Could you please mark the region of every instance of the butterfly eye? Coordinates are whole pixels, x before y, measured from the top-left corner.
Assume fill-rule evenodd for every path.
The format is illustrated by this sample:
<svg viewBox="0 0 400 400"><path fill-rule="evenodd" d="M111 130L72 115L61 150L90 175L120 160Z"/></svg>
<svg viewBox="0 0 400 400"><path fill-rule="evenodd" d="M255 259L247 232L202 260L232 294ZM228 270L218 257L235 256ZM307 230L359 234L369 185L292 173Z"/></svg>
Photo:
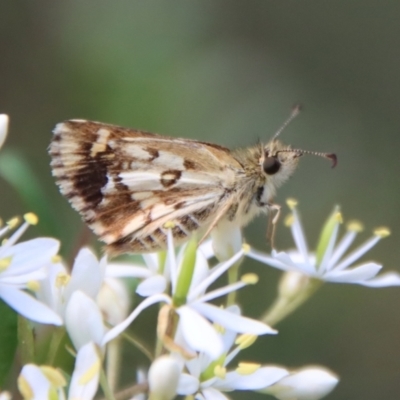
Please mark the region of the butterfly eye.
<svg viewBox="0 0 400 400"><path fill-rule="evenodd" d="M272 175L276 174L279 170L281 166L281 164L277 157L276 156L274 157L265 157L263 164L263 168L264 172L268 175Z"/></svg>

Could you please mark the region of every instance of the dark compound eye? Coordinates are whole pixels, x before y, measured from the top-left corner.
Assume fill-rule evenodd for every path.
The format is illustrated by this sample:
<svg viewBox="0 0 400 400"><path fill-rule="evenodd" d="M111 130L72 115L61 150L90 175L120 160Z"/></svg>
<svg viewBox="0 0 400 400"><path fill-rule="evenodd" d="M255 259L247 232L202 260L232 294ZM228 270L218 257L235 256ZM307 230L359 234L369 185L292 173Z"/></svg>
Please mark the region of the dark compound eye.
<svg viewBox="0 0 400 400"><path fill-rule="evenodd" d="M277 157L265 157L265 159L263 165L264 172L269 175L273 175L277 173L279 170L281 166L281 164Z"/></svg>

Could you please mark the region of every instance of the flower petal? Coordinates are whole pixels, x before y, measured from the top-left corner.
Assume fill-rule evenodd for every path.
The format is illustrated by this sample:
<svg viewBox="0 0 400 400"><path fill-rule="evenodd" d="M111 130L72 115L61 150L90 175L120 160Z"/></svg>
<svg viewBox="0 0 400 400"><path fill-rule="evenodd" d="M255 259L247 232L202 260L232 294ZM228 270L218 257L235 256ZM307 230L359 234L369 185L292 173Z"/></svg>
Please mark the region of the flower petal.
<svg viewBox="0 0 400 400"><path fill-rule="evenodd" d="M360 283L364 281L368 280L376 276L382 267L383 266L371 262L357 267L351 268L344 270L336 270L336 268L329 272L325 274L323 278L325 281L347 283Z"/></svg>
<svg viewBox="0 0 400 400"><path fill-rule="evenodd" d="M226 219L220 221L217 225L211 232L212 243L215 255L219 261L224 261L230 258L239 251L242 247L242 237L241 230L238 225L229 221Z"/></svg>
<svg viewBox="0 0 400 400"><path fill-rule="evenodd" d="M246 375L242 375L235 371L227 373L225 379L216 381L213 386L220 389L227 390L262 390L274 384L289 374L289 371L283 368L274 366L266 366L258 369L253 373Z"/></svg>
<svg viewBox="0 0 400 400"><path fill-rule="evenodd" d="M186 373L182 373L180 376L177 390L177 394L182 395L190 395L196 393L199 388L200 383L198 379L195 377Z"/></svg>
<svg viewBox="0 0 400 400"><path fill-rule="evenodd" d="M158 266L159 262L158 255L157 253L144 253L146 254L142 254L143 260L144 260L147 267L151 272L155 273L159 272L158 270Z"/></svg>
<svg viewBox="0 0 400 400"><path fill-rule="evenodd" d="M290 400L294 399L301 400L318 400L325 396L333 390L339 381L338 377L330 371L324 368L318 367L308 367L293 373L284 378L275 385L263 392L265 393L269 393L281 400Z"/></svg>
<svg viewBox="0 0 400 400"><path fill-rule="evenodd" d="M94 254L87 248L83 248L79 252L75 260L71 275L70 281L69 281L65 291L65 297L68 299L75 291L79 290L85 293L93 299L95 299L99 291L104 279L105 260L99 262Z"/></svg>
<svg viewBox="0 0 400 400"><path fill-rule="evenodd" d="M200 352L204 352L214 359L220 356L223 351L223 344L221 338L212 326L204 317L194 310L187 306L183 306L176 309L180 317L179 323L184 339L192 349Z"/></svg>
<svg viewBox="0 0 400 400"><path fill-rule="evenodd" d="M143 300L127 318L119 324L114 327L107 332L104 336L101 344L103 346L111 340L116 337L125 330L142 311L146 308L158 302L163 302L170 303L171 299L167 296L163 294L157 294Z"/></svg>
<svg viewBox="0 0 400 400"><path fill-rule="evenodd" d="M119 279L108 277L105 280L96 299L96 301L102 313L104 319L111 325L115 325L123 321L127 316L129 312L131 300L130 298L130 294L127 287L121 279Z"/></svg>
<svg viewBox="0 0 400 400"><path fill-rule="evenodd" d="M33 321L45 324L62 325L63 323L61 318L52 310L46 305L40 302L30 295L20 290L10 287L4 286L0 286L0 297L13 309L23 316Z"/></svg>
<svg viewBox="0 0 400 400"><path fill-rule="evenodd" d="M167 283L165 277L160 275L156 275L146 279L143 281L137 286L136 293L143 297L147 297L155 294L162 293L164 292L167 286Z"/></svg>
<svg viewBox="0 0 400 400"><path fill-rule="evenodd" d="M50 393L51 383L43 373L39 367L33 364L27 364L23 367L18 380L18 386L21 393L24 397L30 392L31 396L29 396L29 400L39 400L48 399Z"/></svg>
<svg viewBox="0 0 400 400"><path fill-rule="evenodd" d="M51 258L57 254L59 249L60 243L58 240L50 238L38 238L19 243L7 248L2 251L0 247L0 258L12 257L12 261L9 267L0 274L0 278L7 276L22 275L43 267L51 262Z"/></svg>
<svg viewBox="0 0 400 400"><path fill-rule="evenodd" d="M67 330L75 348L78 350L88 343L93 342L100 345L104 335L105 328L103 324L102 315L99 308L93 299L83 292L79 290L73 293L67 305L65 313L65 322Z"/></svg>
<svg viewBox="0 0 400 400"><path fill-rule="evenodd" d="M276 334L277 331L260 321L241 316L207 303L195 303L191 305L191 307L207 318L232 331L242 333L247 333L255 335L270 334Z"/></svg>
<svg viewBox="0 0 400 400"><path fill-rule="evenodd" d="M203 398L206 400L230 400L229 397L226 396L218 390L215 389L211 387L204 389L201 391L202 397ZM202 398L197 396L196 396L196 400Z"/></svg>
<svg viewBox="0 0 400 400"><path fill-rule="evenodd" d="M208 260L214 256L214 252L211 238L207 240L205 240L199 247L199 249Z"/></svg>
<svg viewBox="0 0 400 400"><path fill-rule="evenodd" d="M296 270L308 275L314 276L316 274L315 265L310 261L314 259L310 253L308 256L308 262L306 263L302 254L297 251L292 252L288 253L282 252L276 253L278 252L273 251L271 255L281 262L286 264L289 267L285 270Z"/></svg>
<svg viewBox="0 0 400 400"><path fill-rule="evenodd" d="M127 264L117 263L108 263L106 269L106 276L117 278L147 278L154 275L154 272L147 268L143 266Z"/></svg>
<svg viewBox="0 0 400 400"><path fill-rule="evenodd" d="M290 266L274 257L272 257L264 253L258 251L252 248L247 252L246 251L245 255L260 262L281 270L286 271L291 268L290 267Z"/></svg>
<svg viewBox="0 0 400 400"><path fill-rule="evenodd" d="M68 399L70 400L77 399L82 399L89 400L93 399L97 391L101 367L101 359L98 350L93 342L90 342L80 348L78 352L73 373L71 380Z"/></svg>
<svg viewBox="0 0 400 400"><path fill-rule="evenodd" d="M380 275L367 281L361 282L360 283L361 285L369 287L377 287L375 288L381 287L400 286L400 274L396 272L392 271L393 272L387 272Z"/></svg>

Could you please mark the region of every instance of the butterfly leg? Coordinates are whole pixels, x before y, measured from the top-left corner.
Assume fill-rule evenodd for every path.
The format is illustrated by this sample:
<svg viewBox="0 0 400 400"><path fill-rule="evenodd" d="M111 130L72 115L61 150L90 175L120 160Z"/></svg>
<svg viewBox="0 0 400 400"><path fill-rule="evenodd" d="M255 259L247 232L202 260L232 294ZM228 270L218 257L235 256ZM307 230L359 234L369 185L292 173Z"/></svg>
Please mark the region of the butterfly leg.
<svg viewBox="0 0 400 400"><path fill-rule="evenodd" d="M275 249L275 238L276 228L281 212L281 206L278 204L271 203L267 203L266 206L269 212L268 224L266 237L268 242L270 243L272 249ZM275 215L272 215L273 212L275 212Z"/></svg>

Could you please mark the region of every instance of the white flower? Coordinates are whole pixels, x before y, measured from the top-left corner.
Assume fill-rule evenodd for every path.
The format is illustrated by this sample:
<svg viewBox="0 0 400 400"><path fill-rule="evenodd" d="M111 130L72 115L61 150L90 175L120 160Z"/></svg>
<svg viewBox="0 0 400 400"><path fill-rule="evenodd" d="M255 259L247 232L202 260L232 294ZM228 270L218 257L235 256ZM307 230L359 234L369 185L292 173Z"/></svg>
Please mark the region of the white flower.
<svg viewBox="0 0 400 400"><path fill-rule="evenodd" d="M168 250L166 263L171 279L171 296L163 293L157 293L143 300L123 323L116 326L107 333L103 340L104 344L120 333L146 308L155 303L162 302L169 304L180 317L178 328L184 338L189 350L202 351L216 358L223 350L223 344L215 329L209 320L235 332L246 333L251 333L256 335L277 333L272 328L261 322L230 313L214 305L207 303L211 300L243 287L250 283L252 277L246 277L241 281L204 294L208 287L243 256L244 253L242 249L227 261L216 266L210 272L206 258L197 247L197 243L191 241L185 246L177 260L175 256L171 231L168 229Z"/></svg>
<svg viewBox="0 0 400 400"><path fill-rule="evenodd" d="M65 310L72 295L78 290L85 293L92 299L96 299L104 280L104 277L107 259L104 256L99 262L94 254L89 249L85 248L80 250L76 258L70 276L64 266L60 261L52 264L48 269L46 278L42 283L36 294L38 298L50 307L64 320Z"/></svg>
<svg viewBox="0 0 400 400"><path fill-rule="evenodd" d="M234 330L227 329L219 334L223 343L223 353L217 358L210 357L208 354L202 353L198 354L195 358L188 360L183 360L188 373L182 373L178 388L178 394L183 395L196 395L196 398L212 399L227 398L220 392L227 392L235 390L262 390L272 385L290 373L284 368L276 366L264 366L252 363L239 363L238 367L229 371L228 366L240 351L250 346L256 340L256 336L252 335L243 335L238 338ZM236 315L240 315L240 309L236 306L230 306L226 311ZM235 341L237 346L233 348Z"/></svg>
<svg viewBox="0 0 400 400"><path fill-rule="evenodd" d="M37 223L37 217L33 214L29 213L24 216L25 221L4 243L0 248L0 297L11 307L25 317L37 322L57 325L61 325L62 321L57 314L44 304L38 301L23 290L28 289L37 289L40 280L44 279L45 275L45 267L52 264L52 258L57 255L59 248L59 241L49 238L38 238L16 244L16 242L29 226ZM0 229L0 237L5 235L18 224L18 219L11 219L4 228Z"/></svg>
<svg viewBox="0 0 400 400"><path fill-rule="evenodd" d="M121 278L136 278L141 280L136 289L136 293L143 297L147 297L159 293L163 293L167 288L171 281L170 272L170 268L165 263L165 259L159 255L162 253L146 253L141 255L146 265L140 265L128 263L108 263L106 274L110 277ZM199 246L199 253L201 251L202 259L206 258L207 259L214 256L211 240L208 240ZM183 251L180 251L179 261L182 261Z"/></svg>
<svg viewBox="0 0 400 400"><path fill-rule="evenodd" d="M68 400L80 399L89 400L93 399L97 391L101 368L101 357L97 348L93 343L89 342L80 349L77 355L68 393Z"/></svg>
<svg viewBox="0 0 400 400"><path fill-rule="evenodd" d="M142 280L136 288L136 293L143 297L147 297L157 293L163 293L167 287L169 282L169 275L167 270L162 267L164 267L163 262L157 253L142 254L146 266L126 263L112 263L108 264L107 273L110 277L119 278L129 278L127 277L136 278Z"/></svg>
<svg viewBox="0 0 400 400"><path fill-rule="evenodd" d="M99 347L103 347L103 341L106 330L103 321L103 316L98 306L94 300L85 293L79 290L75 290L68 302L65 312L65 325L74 347L78 350L90 342L96 343Z"/></svg>
<svg viewBox="0 0 400 400"><path fill-rule="evenodd" d="M6 139L8 130L9 119L8 115L4 114L0 114L0 150Z"/></svg>
<svg viewBox="0 0 400 400"><path fill-rule="evenodd" d="M241 230L236 224L231 222L227 220L221 220L218 224L211 232L212 244L213 250L214 248L215 255L219 261L224 261L228 259L238 252L242 247L243 241L242 237Z"/></svg>
<svg viewBox="0 0 400 400"><path fill-rule="evenodd" d="M104 281L97 296L96 302L103 314L105 321L112 325L116 325L124 320L128 315L131 301L130 300L130 296L126 286L121 279L107 277L107 273L109 269L107 265L106 272L106 276Z"/></svg>
<svg viewBox="0 0 400 400"><path fill-rule="evenodd" d="M270 394L281 400L318 400L324 397L334 389L339 381L337 375L325 368L316 366L314 367L305 367L297 371L291 372L289 376L285 377L274 385L261 392Z"/></svg>
<svg viewBox="0 0 400 400"><path fill-rule="evenodd" d="M62 400L66 398L64 390L66 382L62 374L54 368L47 366L39 366L32 364L26 364L23 368L18 379L18 387L24 399L31 400L57 399ZM101 364L101 359L94 343L89 343L80 349L77 355L74 369L68 393L68 399L82 399L89 400L93 399L98 387Z"/></svg>
<svg viewBox="0 0 400 400"><path fill-rule="evenodd" d="M297 271L310 277L324 281L357 284L370 287L400 286L400 275L396 272L389 272L376 276L383 266L374 262L367 262L357 266L352 265L357 261L383 238L389 235L390 231L386 228L376 229L372 238L345 257L343 256L353 242L361 227L359 223L353 222L348 225L348 231L340 241L336 243L339 228L342 218L339 211L335 210L323 228L317 249L315 253L309 253L307 243L294 201L287 201L293 213L287 221L291 229L297 250L288 252L280 252L272 251L272 256L251 249L246 255L261 262L284 271Z"/></svg>
<svg viewBox="0 0 400 400"><path fill-rule="evenodd" d="M149 397L153 400L172 400L176 396L179 379L181 371L181 368L177 360L169 356L161 356L154 361L151 365L148 373L149 393Z"/></svg>

